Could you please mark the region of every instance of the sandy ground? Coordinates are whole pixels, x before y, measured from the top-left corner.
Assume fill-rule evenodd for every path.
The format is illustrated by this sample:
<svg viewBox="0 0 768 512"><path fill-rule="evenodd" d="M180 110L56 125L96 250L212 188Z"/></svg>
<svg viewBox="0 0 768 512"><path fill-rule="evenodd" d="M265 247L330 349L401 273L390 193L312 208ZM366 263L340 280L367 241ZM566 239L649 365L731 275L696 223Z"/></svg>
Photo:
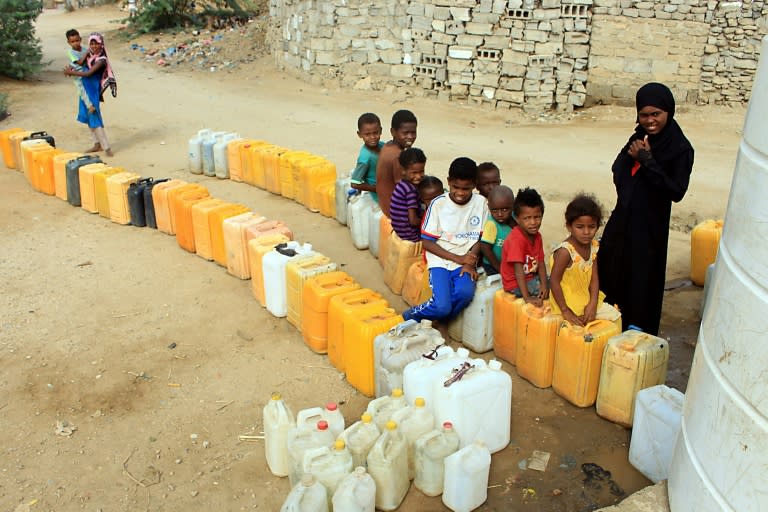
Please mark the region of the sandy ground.
<svg viewBox="0 0 768 512"><path fill-rule="evenodd" d="M158 231L119 225L32 190L19 172L0 170L0 219L2 311L0 330L0 511L35 502L30 510L278 510L289 483L268 473L261 444L239 442L237 436L261 431L261 408L273 390L281 390L294 410L335 400L350 423L368 404L322 357L309 352L292 326L271 316L252 298L249 282L239 281L214 264L179 249L174 239ZM463 155L500 164L506 185L537 187L547 203L543 235L548 245L564 237L562 211L570 196L581 190L593 191L609 208L615 198L608 167L633 127L633 109L599 106L564 120L544 120L403 95L321 89L275 71L270 57L225 72L172 72L137 59L128 42L110 38L108 45L120 84L118 100L108 98L103 110L116 156L108 161L149 176L182 178L203 183L214 196L244 203L266 216L287 221L298 240L309 241L365 286L383 292L399 310L404 304L385 287L379 266L368 252L353 249L347 229L286 199L239 183L189 175L186 171L186 140L201 127L224 129L325 155L342 168L351 166L360 144L354 133L358 113L374 110L385 120L398 108L411 108L419 118L418 144L429 155L428 171L444 178L450 159ZM480 510L583 511L617 502L607 486L585 487L579 465L592 461L611 471L618 486L628 494L650 483L626 462L630 431L598 418L593 409L576 409L549 390L535 389L504 364L513 377L512 443L493 458L488 502ZM0 124L0 130L15 126L49 131L62 149L80 150L91 144L86 129L75 122L76 104L72 82L58 71L65 65L65 29L112 30L119 15L112 6L68 13L47 10L39 19L38 32L51 65L38 81L21 83L0 79L0 89L10 93L12 116ZM690 228L699 220L724 214L744 109L684 107L677 117L697 150L695 171L687 198L674 209L668 280L687 278ZM672 347L669 383L684 390L699 321L700 289L684 286L667 294L662 331ZM441 501L411 490L401 510L444 511ZM519 469L517 464L537 449L553 454L545 473ZM77 426L70 437L54 435L57 419Z"/></svg>

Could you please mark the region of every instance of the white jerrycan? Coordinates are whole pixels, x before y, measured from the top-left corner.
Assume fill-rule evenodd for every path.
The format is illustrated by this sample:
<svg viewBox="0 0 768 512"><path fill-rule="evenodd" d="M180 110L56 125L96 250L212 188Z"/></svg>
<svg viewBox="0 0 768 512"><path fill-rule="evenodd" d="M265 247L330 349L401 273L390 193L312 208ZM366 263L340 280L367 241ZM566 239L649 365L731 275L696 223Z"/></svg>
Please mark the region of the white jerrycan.
<svg viewBox="0 0 768 512"><path fill-rule="evenodd" d="M214 149L214 145L221 140L221 137L227 132L221 131L217 131L215 132L211 132L202 142L202 170L204 175L211 177L215 177Z"/></svg>
<svg viewBox="0 0 768 512"><path fill-rule="evenodd" d="M414 486L427 496L439 496L443 491L445 468L445 458L459 450L459 439L450 422L445 422L440 429L434 429L418 438L415 444L415 471Z"/></svg>
<svg viewBox="0 0 768 512"><path fill-rule="evenodd" d="M373 418L374 422L381 432L383 431L386 424L391 418L395 411L408 406L401 388L395 388L390 395L377 398L370 401L366 410Z"/></svg>
<svg viewBox="0 0 768 512"><path fill-rule="evenodd" d="M348 192L351 187L351 181L349 175L345 175L337 178L335 185L335 217L337 221L343 225L347 225L347 210L349 198Z"/></svg>
<svg viewBox="0 0 768 512"><path fill-rule="evenodd" d="M325 488L321 483L317 481L313 475L309 474L303 476L300 482L292 489L279 512L328 512L328 503L327 492Z"/></svg>
<svg viewBox="0 0 768 512"><path fill-rule="evenodd" d="M400 430L406 439L408 450L408 476L411 481L415 475L415 442L420 436L433 430L434 422L434 415L429 409L425 407L425 402L423 398L417 397L413 404L399 410L394 413L392 418L398 425Z"/></svg>
<svg viewBox="0 0 768 512"><path fill-rule="evenodd" d="M377 336L374 341L374 359L375 393L376 397L387 395L395 388L403 388L403 371L408 364L421 358L422 354L430 352L445 341L437 330L432 327L432 322L428 320L417 321L409 320L399 324L383 334Z"/></svg>
<svg viewBox="0 0 768 512"><path fill-rule="evenodd" d="M475 442L445 458L445 466L444 488L442 500L445 505L455 512L468 512L477 508L486 501L491 458L488 448L480 440Z"/></svg>
<svg viewBox="0 0 768 512"><path fill-rule="evenodd" d="M511 377L502 370L500 361L490 360L487 365L482 359L473 359L447 371L434 382L435 417L439 424L449 420L459 436L462 449L476 440L482 441L493 454L508 445L510 436L512 386Z"/></svg>
<svg viewBox="0 0 768 512"><path fill-rule="evenodd" d="M369 193L364 192L359 195L354 196L350 199L347 210L347 225L349 226L353 245L358 249L362 250L369 248L369 229L370 217L372 214L372 209L374 202Z"/></svg>
<svg viewBox="0 0 768 512"><path fill-rule="evenodd" d="M222 136L219 142L214 145L214 171L217 178L224 179L229 179L229 174L228 155L227 148L230 143L241 138L237 133L227 133Z"/></svg>
<svg viewBox="0 0 768 512"><path fill-rule="evenodd" d="M386 425L386 430L375 443L368 456L368 470L376 484L376 509L388 511L397 509L407 493L410 483L408 477L407 445L404 436L399 432L395 421L389 421Z"/></svg>
<svg viewBox="0 0 768 512"><path fill-rule="evenodd" d="M502 286L500 274L496 274L478 280L473 299L464 311L462 330L462 343L471 350L478 353L487 352L493 348L493 317L494 295Z"/></svg>
<svg viewBox="0 0 768 512"><path fill-rule="evenodd" d="M370 413L363 413L361 419L342 432L339 438L345 441L346 445L352 456L354 467L365 466L368 454L380 435L380 431L374 422Z"/></svg>
<svg viewBox="0 0 768 512"><path fill-rule="evenodd" d="M319 482L323 484L327 490L329 502L337 487L341 480L352 471L352 457L347 449L343 440L336 440L331 448L325 446L305 451L303 462L303 470L305 474L309 473L315 476Z"/></svg>
<svg viewBox="0 0 768 512"><path fill-rule="evenodd" d="M198 131L196 136L189 139L188 144L188 167L191 174L202 174L203 171L202 166L202 142L209 137L212 132L208 129L203 129Z"/></svg>
<svg viewBox="0 0 768 512"><path fill-rule="evenodd" d="M376 488L374 480L367 472L364 467L356 467L353 472L346 476L339 484L332 498L332 510L335 512L375 512L375 502Z"/></svg>
<svg viewBox="0 0 768 512"><path fill-rule="evenodd" d="M328 424L331 431L334 436L337 437L345 430L345 420L338 408L338 404L334 402L328 402L321 413L323 418Z"/></svg>
<svg viewBox="0 0 768 512"><path fill-rule="evenodd" d="M374 257L378 258L379 254L380 228L380 220L383 214L379 206L374 202L372 205L372 212L369 218L369 249Z"/></svg>
<svg viewBox="0 0 768 512"><path fill-rule="evenodd" d="M310 243L302 245L294 241L290 241L284 244L280 244L271 251L263 256L262 263L265 290L266 308L270 313L279 318L287 316L287 294L286 265L291 258L308 253L313 249Z"/></svg>
<svg viewBox="0 0 768 512"><path fill-rule="evenodd" d="M289 479L291 485L296 485L300 480L303 473L303 464L304 456L307 451L315 448L331 446L334 442L334 438L330 431L326 422L321 419L315 427L311 428L304 425L298 425L290 430L288 435L287 446L290 457L291 467L290 466Z"/></svg>
<svg viewBox="0 0 768 512"><path fill-rule="evenodd" d="M403 371L403 381L404 391L407 402L412 403L418 397L425 398L426 406L435 414L435 401L434 396L435 382L442 377L453 368L459 366L463 363L469 361L469 351L463 347L458 348L455 352L451 347L443 346L435 350L422 354L421 358L408 364ZM436 423L435 428L442 424Z"/></svg>
<svg viewBox="0 0 768 512"><path fill-rule="evenodd" d="M282 477L288 476L290 469L290 457L287 446L288 432L296 425L291 410L283 401L280 393L273 393L270 400L263 409L263 418L265 449L266 458L269 469L274 475Z"/></svg>

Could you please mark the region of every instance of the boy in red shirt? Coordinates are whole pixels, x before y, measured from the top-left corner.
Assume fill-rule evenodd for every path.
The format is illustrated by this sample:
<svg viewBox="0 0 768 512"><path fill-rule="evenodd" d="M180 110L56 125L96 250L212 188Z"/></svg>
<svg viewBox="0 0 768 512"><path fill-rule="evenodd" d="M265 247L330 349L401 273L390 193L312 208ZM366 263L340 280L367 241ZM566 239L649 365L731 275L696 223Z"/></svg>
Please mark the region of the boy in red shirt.
<svg viewBox="0 0 768 512"><path fill-rule="evenodd" d="M500 271L504 289L529 303L539 306L543 305L543 300L548 298L549 294L548 282L544 260L543 241L539 232L544 212L543 200L536 190L529 188L525 188L518 191L513 208L517 224L506 239L502 249L502 258Z"/></svg>

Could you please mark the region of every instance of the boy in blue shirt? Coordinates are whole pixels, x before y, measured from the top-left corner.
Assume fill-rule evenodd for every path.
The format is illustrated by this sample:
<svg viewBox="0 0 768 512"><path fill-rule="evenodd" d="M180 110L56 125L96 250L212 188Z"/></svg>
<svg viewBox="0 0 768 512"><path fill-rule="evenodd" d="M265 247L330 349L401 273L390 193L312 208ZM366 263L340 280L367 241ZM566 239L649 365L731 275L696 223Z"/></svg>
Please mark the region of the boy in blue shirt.
<svg viewBox="0 0 768 512"><path fill-rule="evenodd" d="M461 156L451 163L448 176L449 192L436 197L430 204L422 222L421 235L427 262L432 296L428 301L403 312L403 319L450 321L472 301L475 289L476 271L483 225L489 214L487 203L482 195L473 193L477 178L477 166L473 160Z"/></svg>
<svg viewBox="0 0 768 512"><path fill-rule="evenodd" d="M381 140L382 128L379 117L372 113L365 113L360 116L358 120L358 127L357 136L365 142L361 148L358 158L356 166L351 175L351 187L356 190L369 192L376 203L378 203L378 197L376 193L376 169L378 162L380 151L384 144Z"/></svg>

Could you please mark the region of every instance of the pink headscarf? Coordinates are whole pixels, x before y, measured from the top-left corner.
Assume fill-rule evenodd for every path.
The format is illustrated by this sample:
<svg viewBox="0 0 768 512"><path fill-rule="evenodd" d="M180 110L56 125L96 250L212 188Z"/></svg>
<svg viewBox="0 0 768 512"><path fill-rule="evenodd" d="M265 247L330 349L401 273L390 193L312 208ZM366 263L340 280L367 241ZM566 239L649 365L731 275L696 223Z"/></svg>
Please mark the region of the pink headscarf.
<svg viewBox="0 0 768 512"><path fill-rule="evenodd" d="M100 54L95 54L89 53L86 60L88 67L91 68L94 64L100 60L104 60L105 64L101 79L100 99L103 101L103 93L109 88L113 97L117 97L117 82L109 60L104 42L104 38L102 34L94 32L89 35L88 40L89 47L92 41L96 41L101 44L102 48Z"/></svg>

